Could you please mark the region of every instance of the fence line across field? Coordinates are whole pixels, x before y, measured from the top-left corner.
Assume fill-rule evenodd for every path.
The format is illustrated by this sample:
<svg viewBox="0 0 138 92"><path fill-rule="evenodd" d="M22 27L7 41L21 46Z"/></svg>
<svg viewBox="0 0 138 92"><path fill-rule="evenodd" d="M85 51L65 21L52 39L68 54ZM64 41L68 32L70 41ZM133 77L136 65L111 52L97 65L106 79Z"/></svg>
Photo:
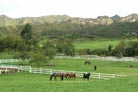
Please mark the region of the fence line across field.
<svg viewBox="0 0 138 92"><path fill-rule="evenodd" d="M75 73L76 75L76 77L82 78L84 73L88 73L87 72L73 71L65 70L61 70L49 69L37 68L33 68L30 66L15 66L17 67L13 66L13 68L17 68L19 72L20 71L23 72L27 72L41 74L48 74L49 75L55 72L66 73ZM125 75L112 74L100 73L91 72L91 74L90 78L101 79L108 79L120 77L125 76ZM0 66L0 68L5 68L5 72L7 68L12 68L12 66Z"/></svg>
<svg viewBox="0 0 138 92"><path fill-rule="evenodd" d="M133 57L125 57L119 58L112 56L103 57L95 55L78 55L76 56L55 56L55 58L62 59L66 58L71 59L79 59L92 60L96 60L109 61L125 61L138 62L138 59Z"/></svg>
<svg viewBox="0 0 138 92"><path fill-rule="evenodd" d="M18 62L22 62L24 60L20 59L0 59L0 63L9 63Z"/></svg>
<svg viewBox="0 0 138 92"><path fill-rule="evenodd" d="M113 56L109 56L103 57L95 55L77 55L75 56L55 56L55 58L62 59L66 58L71 59L79 59L92 60L96 60L109 61L125 61L125 62L129 61L134 62L138 62L138 58L130 57L126 57L118 58ZM18 62L27 61L30 59L21 60L23 59L0 59L0 63L9 63L12 62L10 63L14 62Z"/></svg>

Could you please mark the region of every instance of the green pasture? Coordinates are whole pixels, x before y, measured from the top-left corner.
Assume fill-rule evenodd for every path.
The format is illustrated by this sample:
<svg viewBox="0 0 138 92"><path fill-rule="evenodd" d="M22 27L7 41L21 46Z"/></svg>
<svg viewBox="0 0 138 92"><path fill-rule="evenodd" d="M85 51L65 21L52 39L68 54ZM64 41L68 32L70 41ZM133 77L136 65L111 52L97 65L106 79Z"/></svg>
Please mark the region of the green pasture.
<svg viewBox="0 0 138 92"><path fill-rule="evenodd" d="M138 69L138 63L127 62L123 62L97 61L91 61L92 63L92 65L84 65L84 60L80 60L64 59L56 59L52 61L51 62L51 66L42 66L43 68L60 69L68 70L85 71L89 71L93 72L93 70L92 68L94 64L96 64L98 68L96 72L111 73L121 74L125 74L128 76L124 77L117 78L106 80L90 79L89 81L85 80L83 80L80 78L64 80L65 81L60 81L58 77L57 80L58 81L49 81L49 75L41 74L32 74L25 72L9 74L6 74L0 75L0 92L137 92L138 88L137 86L138 84L138 73L137 75ZM131 63L134 67L135 68L130 68L128 67Z"/></svg>
<svg viewBox="0 0 138 92"><path fill-rule="evenodd" d="M136 75L132 76L123 77L114 79L104 80L90 79L89 81L83 80L80 78L64 80L65 81L60 81L58 78L57 81L49 81L49 76L47 75L36 74L22 73L17 73L15 74L1 75L0 78L0 91L3 92L75 92L73 91L80 92L137 92L138 88L137 89L138 81L137 77Z"/></svg>
<svg viewBox="0 0 138 92"><path fill-rule="evenodd" d="M57 81L49 81L49 75L41 74L32 74L25 72L9 74L4 74L0 75L0 92L76 92L74 91L79 92L137 92L138 88L137 86L138 84L138 63L136 62L124 62L102 61L98 61L92 60L91 63L93 64L89 65L84 65L84 61L86 60L78 59L80 60L68 59L55 59L50 62L50 66L40 66L43 68L55 69L64 70L81 71L94 72L93 69L93 65L97 65L97 70L96 72L104 73L117 74L122 74L127 75L126 77L122 77L106 80L90 79L89 81L85 80L83 80L80 78L64 80L65 81L60 81L58 77ZM133 68L128 67L132 64ZM37 67L35 66L34 66L32 67Z"/></svg>
<svg viewBox="0 0 138 92"><path fill-rule="evenodd" d="M41 66L45 68L55 69L64 70L79 71L90 72L105 73L118 74L133 75L137 74L138 70L138 62L125 62L115 61L117 62L111 61L103 61L91 60L91 65L84 65L85 60L81 59L76 60L78 59L55 59L51 61L51 66ZM95 64L97 67L97 71L94 71L93 68ZM132 68L128 67L131 65L134 67Z"/></svg>
<svg viewBox="0 0 138 92"><path fill-rule="evenodd" d="M98 39L96 40L82 40L74 42L75 49L79 50L82 49L92 49L92 50L96 49L101 48L105 49L108 48L109 45L113 46L113 49L119 42L124 41L138 41L138 39Z"/></svg>
<svg viewBox="0 0 138 92"><path fill-rule="evenodd" d="M27 72L23 72L8 74L4 74L0 75L0 92L137 92L138 90L138 62L125 62L115 61L117 62L109 61L91 60L91 65L84 65L85 60L81 59L75 59L77 60L71 59L52 59L49 65L50 66L46 65L39 66L39 67L48 69L65 70L77 71L88 72L107 73L110 74L119 74L126 75L126 77L122 77L106 80L90 79L89 81L83 80L80 78L64 80L65 81L60 81L58 78L57 81L49 81L49 75L41 74L31 74ZM110 45L114 46L121 41L117 40L95 40L97 41L92 40L88 40L86 41L79 41L74 43L77 50L82 49L90 48L91 49L102 48L106 48ZM1 55L0 53L0 58L3 59L11 58L12 57L10 54L6 53L2 53ZM95 72L93 69L94 64L95 65L97 66L97 70ZM31 65L27 62L24 62L23 65ZM32 67L38 67L38 66L33 65ZM132 65L133 67L131 68L128 66ZM19 63L14 63L14 65L18 64ZM10 64L12 63L7 63Z"/></svg>

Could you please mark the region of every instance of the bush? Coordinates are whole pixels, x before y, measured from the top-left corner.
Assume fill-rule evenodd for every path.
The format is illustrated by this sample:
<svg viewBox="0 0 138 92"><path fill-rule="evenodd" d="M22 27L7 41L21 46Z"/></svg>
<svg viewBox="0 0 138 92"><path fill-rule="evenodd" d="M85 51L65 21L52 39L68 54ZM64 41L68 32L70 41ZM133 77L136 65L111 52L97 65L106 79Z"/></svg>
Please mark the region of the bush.
<svg viewBox="0 0 138 92"><path fill-rule="evenodd" d="M93 54L101 56L106 56L108 53L109 52L105 49L95 49L93 52Z"/></svg>

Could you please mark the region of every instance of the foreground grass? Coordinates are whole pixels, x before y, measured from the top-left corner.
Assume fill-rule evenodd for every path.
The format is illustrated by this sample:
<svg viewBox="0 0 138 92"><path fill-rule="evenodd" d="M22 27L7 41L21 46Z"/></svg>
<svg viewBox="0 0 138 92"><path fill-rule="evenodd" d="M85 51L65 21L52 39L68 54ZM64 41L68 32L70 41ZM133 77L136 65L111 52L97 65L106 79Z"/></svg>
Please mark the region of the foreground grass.
<svg viewBox="0 0 138 92"><path fill-rule="evenodd" d="M0 92L76 92L74 91L79 92L137 92L138 88L137 86L138 84L138 80L137 78L138 76L130 76L121 78L106 80L102 80L90 79L90 81L83 80L79 78L75 79L76 80L72 79L63 81L59 81L59 79L56 81L49 81L49 76L47 75L34 74L24 73L15 73L17 74L4 75L0 75Z"/></svg>

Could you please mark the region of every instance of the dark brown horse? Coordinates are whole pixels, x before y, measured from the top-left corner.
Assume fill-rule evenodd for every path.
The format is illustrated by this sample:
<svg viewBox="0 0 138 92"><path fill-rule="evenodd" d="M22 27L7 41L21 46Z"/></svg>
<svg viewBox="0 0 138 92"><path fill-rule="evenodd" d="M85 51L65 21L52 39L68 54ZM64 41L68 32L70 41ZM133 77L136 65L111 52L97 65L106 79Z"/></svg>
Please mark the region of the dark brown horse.
<svg viewBox="0 0 138 92"><path fill-rule="evenodd" d="M91 62L89 61L85 61L84 64L87 65L91 65Z"/></svg>

